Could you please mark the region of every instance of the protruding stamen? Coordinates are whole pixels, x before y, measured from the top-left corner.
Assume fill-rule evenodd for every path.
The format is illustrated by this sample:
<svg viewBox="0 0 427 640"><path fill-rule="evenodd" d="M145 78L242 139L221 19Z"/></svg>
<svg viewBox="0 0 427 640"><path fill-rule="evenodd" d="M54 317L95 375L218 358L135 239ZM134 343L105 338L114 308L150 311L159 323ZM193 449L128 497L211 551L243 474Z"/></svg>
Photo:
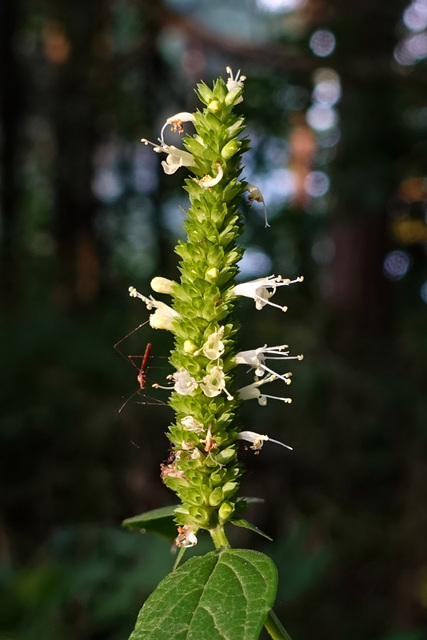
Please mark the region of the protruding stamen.
<svg viewBox="0 0 427 640"><path fill-rule="evenodd" d="M257 399L258 403L262 406L265 406L267 403L267 399L275 399L287 403L291 403L293 399L289 398L285 398L264 394L258 389L263 385L269 383L277 379L279 377L275 374L271 374L260 380L257 380L251 384L244 387L238 390L238 395L241 400Z"/></svg>
<svg viewBox="0 0 427 640"><path fill-rule="evenodd" d="M255 432L249 431L242 431L237 434L237 438L243 440L247 441L252 443L251 449L258 451L263 447L264 442L269 441L284 447L290 450L294 449L290 446L285 444L277 440L271 438L266 435L259 434Z"/></svg>
<svg viewBox="0 0 427 640"><path fill-rule="evenodd" d="M279 374L265 364L265 360L289 360L296 359L301 360L303 356L289 356L289 352L284 349L288 349L288 345L281 345L269 347L265 346L254 349L240 352L235 356L236 364L245 364L254 369L255 371L255 375L261 377L267 372L281 379L286 384L290 384L291 373Z"/></svg>
<svg viewBox="0 0 427 640"><path fill-rule="evenodd" d="M265 278L261 278L234 286L233 291L235 295L240 295L251 298L255 301L255 305L257 310L261 309L266 305L277 307L283 311L287 310L287 306L281 306L271 302L270 299L275 293L277 288L281 286L287 286L294 283L303 281L303 277L299 277L293 280L287 279L283 279L281 275L277 276L272 275Z"/></svg>

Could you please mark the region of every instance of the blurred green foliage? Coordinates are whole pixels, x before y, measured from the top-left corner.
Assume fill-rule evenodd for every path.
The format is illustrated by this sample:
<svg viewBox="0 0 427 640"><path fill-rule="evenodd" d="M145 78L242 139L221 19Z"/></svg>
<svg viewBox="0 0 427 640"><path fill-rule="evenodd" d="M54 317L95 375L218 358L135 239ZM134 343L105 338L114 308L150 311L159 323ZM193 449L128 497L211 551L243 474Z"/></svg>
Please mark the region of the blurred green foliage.
<svg viewBox="0 0 427 640"><path fill-rule="evenodd" d="M402 20L409 2L295 2L294 11L267 11L268 0L231 3L184 0L167 2L59 2L4 3L1 15L2 128L0 425L0 548L1 560L0 639L125 639L144 599L173 563L166 543L119 529L123 518L169 504L172 497L161 484L158 465L169 456L164 434L171 416L167 407L136 392L136 371L115 353L113 345L148 318L144 308L126 295L129 284L148 294L152 275L176 276L173 247L180 230L180 206L187 207L180 189L183 175L163 176L156 156L138 142L142 135L154 140L166 116L195 107L194 83L220 74L228 64L248 76L243 107L253 144L246 160L245 175L259 185L267 202L272 230L264 230L262 207L241 205L246 226L242 242L252 257L243 269L247 278L273 273L306 277L303 284L277 294L290 309L285 316L268 309L258 313L248 300L241 305L242 348L288 342L293 353L305 353L305 361L294 365L291 406L245 404L240 418L245 429L266 433L295 447L292 455L267 443L259 457L242 448L241 457L248 469L242 494L266 499L263 504L252 505L245 517L275 539L271 544L241 528L230 532L236 545L260 547L278 563L280 576L278 614L294 639L422 640L427 634L427 523L426 254L426 118L425 57L401 64L415 35ZM316 103L317 73L326 67L338 75L341 95L336 103L336 126L314 132L304 117ZM143 354L147 341L153 342L149 381L162 381L168 373L169 336L149 330L147 324L119 345L125 355ZM311 34L326 27L336 36L336 50L328 57L316 56L310 46ZM311 197L294 183L312 173L331 184L324 194Z"/></svg>

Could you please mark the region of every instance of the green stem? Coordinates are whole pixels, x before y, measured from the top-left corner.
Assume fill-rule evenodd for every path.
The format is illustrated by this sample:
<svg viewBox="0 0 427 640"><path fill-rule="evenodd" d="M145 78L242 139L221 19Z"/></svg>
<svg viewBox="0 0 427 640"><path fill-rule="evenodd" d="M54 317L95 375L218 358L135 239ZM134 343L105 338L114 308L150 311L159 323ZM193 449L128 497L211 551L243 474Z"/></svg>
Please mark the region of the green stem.
<svg viewBox="0 0 427 640"><path fill-rule="evenodd" d="M290 636L284 628L272 609L271 609L268 614L267 618L264 624L267 631L273 640L292 640Z"/></svg>
<svg viewBox="0 0 427 640"><path fill-rule="evenodd" d="M186 548L185 547L181 547L178 552L172 571L175 571L178 567L183 557L186 550Z"/></svg>
<svg viewBox="0 0 427 640"><path fill-rule="evenodd" d="M230 548L223 526L218 525L215 529L210 529L210 534L214 543L216 549L226 548Z"/></svg>

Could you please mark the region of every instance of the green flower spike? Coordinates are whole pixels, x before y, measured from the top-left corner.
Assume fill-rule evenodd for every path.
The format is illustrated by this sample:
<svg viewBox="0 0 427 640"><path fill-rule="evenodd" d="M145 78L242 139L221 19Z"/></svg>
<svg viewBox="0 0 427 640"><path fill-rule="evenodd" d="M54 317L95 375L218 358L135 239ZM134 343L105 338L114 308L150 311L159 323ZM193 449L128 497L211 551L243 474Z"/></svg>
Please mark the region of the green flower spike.
<svg viewBox="0 0 427 640"><path fill-rule="evenodd" d="M168 154L161 166L168 175L186 166L192 175L184 181L190 205L184 227L188 238L178 243L176 251L180 258L180 282L156 276L150 284L156 293L171 295L171 306L137 292L133 286L129 290L131 296L140 298L152 313L149 320L152 327L170 330L175 335L175 344L169 360L175 371L168 376L168 384L163 387L171 391L170 403L177 417L167 433L173 446L169 461L161 465L161 476L164 483L179 495L181 505L174 510L179 532L174 542L184 548L197 544L197 533L201 528L209 531L217 547L228 545L222 527L236 514L239 483L242 470L237 458L237 441L246 439L257 453L270 437L239 429L235 415L241 401L254 398L263 406L271 397L288 403L291 399L262 394L259 387L270 382L289 384L291 373L278 374L265 363L267 359L292 359L285 345L258 348L237 353L235 341L238 328L232 314L240 296L252 298L258 310L267 305L287 309L269 300L279 287L301 281L272 276L236 285L237 264L244 252L236 244L242 228L238 207L245 192L249 193L249 201L265 202L257 188L240 179L242 154L249 148L247 139L239 137L244 130L244 120L232 110L243 101L244 76L235 75L227 68L228 80L216 80L212 89L202 83L197 86L197 95L206 108L194 113L183 112L170 116L162 127L158 143L142 142L152 145L155 152ZM242 363L255 372L255 381L238 390L234 389L235 369ZM183 137L183 149L167 144L164 138L167 127L180 134L184 134L184 123L189 123L196 133Z"/></svg>

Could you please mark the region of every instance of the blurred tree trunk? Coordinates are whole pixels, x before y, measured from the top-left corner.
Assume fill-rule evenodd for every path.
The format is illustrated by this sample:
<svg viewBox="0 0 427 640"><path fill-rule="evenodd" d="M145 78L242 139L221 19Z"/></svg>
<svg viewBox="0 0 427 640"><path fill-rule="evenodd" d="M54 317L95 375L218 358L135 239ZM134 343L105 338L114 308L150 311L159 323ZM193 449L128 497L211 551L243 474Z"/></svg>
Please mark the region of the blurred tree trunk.
<svg viewBox="0 0 427 640"><path fill-rule="evenodd" d="M398 190L396 167L400 158L399 122L396 111L396 77L390 72L395 44L395 27L399 20L401 0L390 3L387 7L372 5L372 17L381 15L381 21L367 18L358 6L345 6L346 18L353 27L353 31L344 39L343 25L338 23L335 28L341 39L337 41L343 60L352 61L348 65L349 73L341 76L342 98L339 107L341 137L332 172L332 187L339 195L330 223L330 236L333 242L335 253L325 276L324 297L340 316L339 325L334 332L334 346L345 345L369 350L371 341L382 335L386 339L391 323L388 301L388 283L383 274L382 267L388 244L387 206ZM363 75L363 59L372 61L389 60L389 72L379 77ZM354 77L351 71L358 61L354 59L356 41L360 65L358 77ZM327 3L338 14L344 9L336 0Z"/></svg>
<svg viewBox="0 0 427 640"><path fill-rule="evenodd" d="M100 283L100 246L94 232L94 222L98 204L92 189L94 152L100 135L100 116L103 111L111 73L108 67L109 52L103 41L106 20L108 13L105 3L94 0L78 0L70 4L65 2L54 4L53 11L58 18L46 26L47 38L59 43L58 47L45 46L47 56L57 69L53 90L52 119L57 145L57 156L55 170L55 197L53 221L53 231L57 246L58 274L57 301L67 305L73 302L90 300L98 294Z"/></svg>
<svg viewBox="0 0 427 640"><path fill-rule="evenodd" d="M1 152L1 208L2 226L0 256L0 290L2 299L6 302L13 300L15 291L18 263L18 240L16 236L20 205L19 176L20 145L23 115L25 108L25 93L24 78L16 51L17 35L22 9L20 1L10 2L3 0L0 5L0 68L2 87L0 99L2 139Z"/></svg>
<svg viewBox="0 0 427 640"><path fill-rule="evenodd" d="M343 99L340 105L340 122L342 134L332 179L340 196L329 226L329 234L336 252L325 274L323 295L336 314L330 340L337 352L357 354L359 366L372 372L372 363L376 362L378 378L386 379L386 372L396 367L400 356L395 344L396 336L388 292L388 284L382 269L389 242L387 207L399 192L401 160L408 152L408 144L401 127L400 94L396 86L399 76L392 73L393 51L398 41L397 28L407 2L396 0L386 4L368 4L372 19L368 20L359 5L333 0L328 3L338 13L348 9L346 20L351 27L347 38L339 41L342 55L354 58L355 42L360 59L389 60L389 73L377 78L342 78ZM402 505L400 517L390 523L393 543L392 554L401 561L397 572L393 565L386 571L396 588L388 594L391 615L390 626L405 630L423 627L424 617L421 600L422 568L425 564L425 524L418 511L425 480L425 460L414 452L413 439L409 437L402 447L397 471L399 475L393 499ZM400 426L415 438L418 425L408 422L406 410ZM411 386L411 373L408 371L408 382L402 382L402 387ZM402 532L401 540L393 534L395 529ZM390 425L378 425L379 432ZM403 539L405 547L403 555L400 546ZM378 384L379 394L383 388Z"/></svg>

